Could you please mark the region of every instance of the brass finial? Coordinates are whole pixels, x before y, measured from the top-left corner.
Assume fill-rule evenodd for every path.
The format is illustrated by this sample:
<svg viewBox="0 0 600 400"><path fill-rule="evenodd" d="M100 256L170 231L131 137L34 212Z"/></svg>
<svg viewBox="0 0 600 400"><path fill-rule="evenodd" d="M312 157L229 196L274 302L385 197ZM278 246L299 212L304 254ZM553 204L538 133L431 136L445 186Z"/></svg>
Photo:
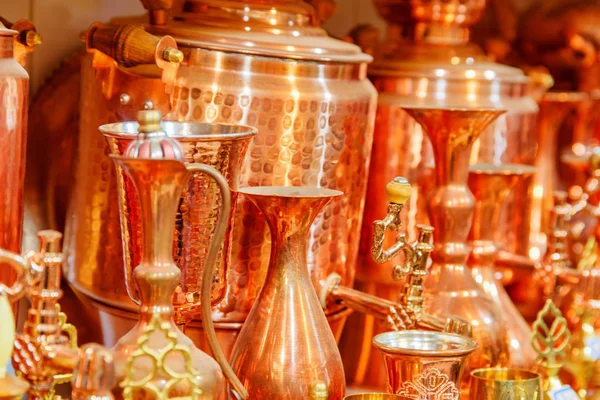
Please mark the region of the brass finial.
<svg viewBox="0 0 600 400"><path fill-rule="evenodd" d="M172 63L176 63L177 64L182 62L184 58L184 56L183 52L177 49L171 47L167 47L164 52L163 55L164 60Z"/></svg>
<svg viewBox="0 0 600 400"><path fill-rule="evenodd" d="M137 120L139 124L138 132L143 133L150 133L155 132L162 131L161 123L162 117L162 113L158 110L142 110L137 113Z"/></svg>
<svg viewBox="0 0 600 400"><path fill-rule="evenodd" d="M559 379L558 374L563 365L563 360L565 356L565 351L570 341L571 334L568 328L567 321L552 300L548 299L542 310L538 313L537 318L533 325L533 335L531 341L532 346L538 355L538 360L541 372L543 376L543 386L544 392L561 388L563 385ZM550 326L545 322L551 320Z"/></svg>

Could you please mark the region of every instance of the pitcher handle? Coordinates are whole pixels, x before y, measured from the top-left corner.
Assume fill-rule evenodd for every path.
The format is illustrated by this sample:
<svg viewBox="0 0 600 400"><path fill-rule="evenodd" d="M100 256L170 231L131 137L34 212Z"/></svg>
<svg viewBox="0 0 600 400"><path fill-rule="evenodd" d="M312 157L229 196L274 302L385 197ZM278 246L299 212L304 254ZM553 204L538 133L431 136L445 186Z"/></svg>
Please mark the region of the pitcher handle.
<svg viewBox="0 0 600 400"><path fill-rule="evenodd" d="M220 212L214 235L211 242L202 276L201 295L201 308L202 322L209 346L216 360L219 364L228 380L241 399L248 399L248 394L245 388L234 372L223 353L218 343L212 319L211 308L211 295L213 278L216 268L216 263L220 247L225 237L229 221L231 206L231 194L228 183L225 178L219 171L212 167L204 164L187 164L186 167L190 172L201 172L211 177L218 184L222 197L222 202L220 208Z"/></svg>
<svg viewBox="0 0 600 400"><path fill-rule="evenodd" d="M5 263L11 266L17 273L17 277L13 285L10 287L0 282L0 295L6 295L10 303L16 302L25 294L25 290L27 286L27 280L29 276L30 268L30 262L24 257L15 253L0 248L0 263Z"/></svg>

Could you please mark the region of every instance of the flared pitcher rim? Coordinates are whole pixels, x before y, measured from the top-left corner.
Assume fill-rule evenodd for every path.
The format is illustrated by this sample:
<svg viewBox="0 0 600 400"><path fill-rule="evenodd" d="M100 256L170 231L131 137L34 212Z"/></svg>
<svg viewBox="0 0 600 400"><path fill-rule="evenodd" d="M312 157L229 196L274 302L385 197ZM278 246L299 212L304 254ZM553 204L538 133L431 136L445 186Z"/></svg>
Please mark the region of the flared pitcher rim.
<svg viewBox="0 0 600 400"><path fill-rule="evenodd" d="M185 129L181 129L181 132L188 132L183 134L179 133L173 133L166 129L165 130L169 136L181 142L194 141L240 140L251 138L257 135L258 129L248 125L224 123L196 122L163 120L160 125L164 128L174 125L179 125ZM99 132L108 137L125 139L135 138L138 133L139 122L134 121L124 121L100 125L98 128ZM222 131L212 132L202 132L198 129L191 129L201 127L209 126L216 127L220 127ZM224 128L236 128L236 131L227 131Z"/></svg>
<svg viewBox="0 0 600 400"><path fill-rule="evenodd" d="M298 198L300 197L305 198L336 198L344 195L343 191L321 187L299 186L245 186L237 189L238 193L251 195L254 196L268 197L275 196L279 197ZM306 192L301 194L286 193L286 192L298 190Z"/></svg>
<svg viewBox="0 0 600 400"><path fill-rule="evenodd" d="M396 331L386 332L376 335L372 341L374 346L385 353L433 357L440 356L458 356L467 355L475 351L478 347L477 342L469 337L451 333L443 332L426 331L416 330L406 330L402 331ZM395 347L383 341L384 338L399 336L413 337L418 335L429 337L441 337L453 340L454 343L458 343L461 347L440 350L411 348L407 347Z"/></svg>

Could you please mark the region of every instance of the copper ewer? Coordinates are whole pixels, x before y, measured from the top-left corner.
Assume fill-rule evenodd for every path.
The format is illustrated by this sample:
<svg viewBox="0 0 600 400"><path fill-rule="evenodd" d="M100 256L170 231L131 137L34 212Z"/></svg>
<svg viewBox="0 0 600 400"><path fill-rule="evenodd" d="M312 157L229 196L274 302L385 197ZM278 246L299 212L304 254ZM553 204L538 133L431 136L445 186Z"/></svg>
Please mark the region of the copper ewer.
<svg viewBox="0 0 600 400"><path fill-rule="evenodd" d="M360 230L372 139L376 92L366 76L366 65L371 59L356 46L332 39L316 26L312 8L301 1L279 1L268 5L258 0L225 2L213 0L186 0L182 12L169 19L169 2L146 2L151 18L135 20L148 37L137 31L135 40L129 38L125 22L118 18L105 27L95 26L85 35L89 53L82 63L82 109L73 187L65 244L70 254L66 268L69 281L76 291L100 307L105 342L110 343L119 335L131 303L127 300L122 266L113 263L122 257L118 218L114 205L117 201L116 181L109 168L104 140L97 133L98 125L135 119L134 113L144 107L158 109L170 120L254 126L259 129L241 169L240 182L243 186L281 185L321 187L343 191L347 197L327 205L323 214L329 222L310 234L320 246L311 246L311 280L316 284L334 271L341 276L345 285L352 285L359 241L356 232ZM218 332L230 348L263 283L269 260L268 229L264 219L247 200L240 199L237 206L227 266L229 273L222 300L212 313ZM345 320L346 310L338 305L325 311L335 330L339 331ZM175 69L176 58L168 57L157 38L166 39L167 34L173 38L170 48L178 48L183 54L183 61ZM204 349L197 319L188 324L186 332ZM157 56L155 66L149 56L132 61L133 50L144 49Z"/></svg>

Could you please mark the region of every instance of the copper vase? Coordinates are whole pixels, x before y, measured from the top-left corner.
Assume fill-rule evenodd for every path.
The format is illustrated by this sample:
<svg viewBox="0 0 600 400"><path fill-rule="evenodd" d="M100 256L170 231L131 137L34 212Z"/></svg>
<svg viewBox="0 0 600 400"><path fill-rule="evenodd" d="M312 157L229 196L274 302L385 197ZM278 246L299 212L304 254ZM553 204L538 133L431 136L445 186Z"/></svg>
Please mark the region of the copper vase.
<svg viewBox="0 0 600 400"><path fill-rule="evenodd" d="M326 204L343 193L337 191L315 188L273 187L244 188L240 192L257 206L263 214L271 231L271 258L264 285L249 314L233 349L231 360L232 366L253 399L275 398L279 400L318 399L342 400L345 390L345 381L342 362L335 340L310 279L308 266L316 261L311 257L307 257L311 248L319 247L323 244L312 239L311 229L320 230L326 222L325 216L316 217Z"/></svg>
<svg viewBox="0 0 600 400"><path fill-rule="evenodd" d="M424 127L432 142L436 161L436 188L431 192L428 202L429 218L434 229L434 239L435 247L432 253L433 265L428 276L424 279L425 312L433 314L455 315L471 322L473 337L480 346L467 362L467 378L471 369L495 366L504 366L509 360L507 328L503 325L499 307L474 278L467 265L470 249L467 242L475 207L475 200L467 185L469 170L469 157L473 142L485 127L495 120L504 111L497 109L447 109L414 108L406 110Z"/></svg>
<svg viewBox="0 0 600 400"><path fill-rule="evenodd" d="M461 377L467 357L477 349L477 342L467 337L447 333L413 330L408 331L390 332L377 335L373 340L373 345L381 351L387 372L388 384L388 391L398 395L405 400L435 400L439 399L458 400L460 396Z"/></svg>
<svg viewBox="0 0 600 400"><path fill-rule="evenodd" d="M507 329L509 349L509 365L513 368L522 368L527 369L533 367L537 356L530 344L530 340L532 333L531 329L507 294L501 282L495 277L494 264L498 250L496 228L498 226L500 213L507 197L515 186L532 175L536 169L530 166L510 164L495 165L491 164L478 164L471 166L468 181L470 189L476 200L473 222L469 236L470 243L472 250L468 264L471 269L476 282L480 284L484 292L493 299L501 313L503 324Z"/></svg>

